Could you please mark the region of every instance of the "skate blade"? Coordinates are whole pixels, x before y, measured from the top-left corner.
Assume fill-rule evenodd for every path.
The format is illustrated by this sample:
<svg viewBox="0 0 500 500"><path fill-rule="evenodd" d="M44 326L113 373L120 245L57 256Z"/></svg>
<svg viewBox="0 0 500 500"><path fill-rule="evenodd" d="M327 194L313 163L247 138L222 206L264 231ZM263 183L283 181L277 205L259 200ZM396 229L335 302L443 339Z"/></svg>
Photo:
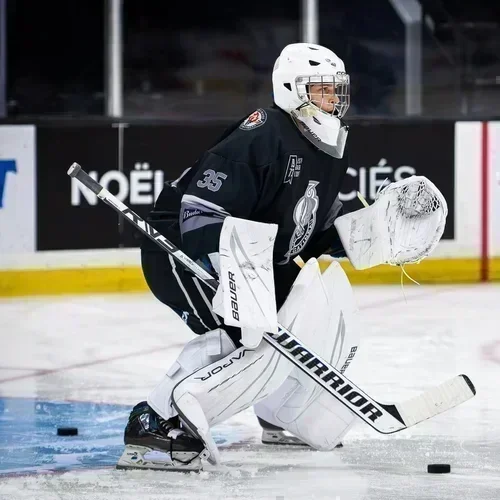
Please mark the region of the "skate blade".
<svg viewBox="0 0 500 500"><path fill-rule="evenodd" d="M310 446L299 439L299 438L285 434L283 431L267 430L263 430L261 440L263 444L278 445L284 445L299 446L307 448L310 448Z"/></svg>
<svg viewBox="0 0 500 500"><path fill-rule="evenodd" d="M199 453L195 452L176 452L177 459L172 460L169 454L156 451L146 447L127 445L116 465L116 469L121 470L135 470L140 469L187 473L192 472L199 472L203 469Z"/></svg>
<svg viewBox="0 0 500 500"><path fill-rule="evenodd" d="M312 447L298 438L294 436L287 435L284 431L267 430L263 429L262 436L261 440L263 444L273 445L290 446L308 448ZM334 448L342 448L343 444L340 441Z"/></svg>

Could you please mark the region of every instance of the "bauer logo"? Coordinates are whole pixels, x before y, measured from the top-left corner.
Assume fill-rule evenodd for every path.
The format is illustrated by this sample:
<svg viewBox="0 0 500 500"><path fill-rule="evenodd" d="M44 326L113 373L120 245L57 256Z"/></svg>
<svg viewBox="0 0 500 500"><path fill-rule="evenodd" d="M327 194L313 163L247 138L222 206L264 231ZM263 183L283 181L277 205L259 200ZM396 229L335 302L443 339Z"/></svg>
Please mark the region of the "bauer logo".
<svg viewBox="0 0 500 500"><path fill-rule="evenodd" d="M230 291L230 298L232 315L234 320L238 321L240 320L239 316L239 312L238 299L236 290L237 290L236 284L234 278L234 274L228 270L229 287Z"/></svg>
<svg viewBox="0 0 500 500"><path fill-rule="evenodd" d="M132 171L127 174L118 170L110 170L99 176L98 171L89 171L89 175L107 189L121 201L123 202L127 200L132 205L151 205L156 199L163 188L164 180L164 172L161 170L152 170L149 163L145 162L136 162ZM71 179L71 206L80 206L84 204L93 205L98 205L98 197L75 179Z"/></svg>
<svg viewBox="0 0 500 500"><path fill-rule="evenodd" d="M8 178L9 173L13 174L17 173L16 161L12 159L8 159L6 160L0 160L0 209L2 209L4 205L4 197L6 190Z"/></svg>

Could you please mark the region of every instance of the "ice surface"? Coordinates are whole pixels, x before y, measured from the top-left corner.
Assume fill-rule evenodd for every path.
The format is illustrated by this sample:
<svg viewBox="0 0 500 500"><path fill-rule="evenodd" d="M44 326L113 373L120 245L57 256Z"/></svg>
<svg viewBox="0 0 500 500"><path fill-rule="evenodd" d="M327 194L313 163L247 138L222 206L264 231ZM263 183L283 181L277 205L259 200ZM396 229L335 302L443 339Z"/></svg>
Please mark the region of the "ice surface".
<svg viewBox="0 0 500 500"><path fill-rule="evenodd" d="M406 302L399 286L354 287L363 325L361 349L347 374L353 381L383 403L408 398L461 372L469 375L477 388L477 396L459 407L393 436L383 436L361 422L345 437L343 448L328 453L261 445L258 423L250 409L213 429L229 473L180 474L151 471L118 471L113 468L122 448L123 427L131 406L145 398L190 336L181 321L149 294L104 295L0 300L1 359L0 364L0 499L97 499L242 499L425 500L500 499L500 403L498 399L500 376L500 285L442 286L406 286ZM431 475L426 472L427 463L450 463L452 474ZM78 426L79 436L56 437L56 425Z"/></svg>

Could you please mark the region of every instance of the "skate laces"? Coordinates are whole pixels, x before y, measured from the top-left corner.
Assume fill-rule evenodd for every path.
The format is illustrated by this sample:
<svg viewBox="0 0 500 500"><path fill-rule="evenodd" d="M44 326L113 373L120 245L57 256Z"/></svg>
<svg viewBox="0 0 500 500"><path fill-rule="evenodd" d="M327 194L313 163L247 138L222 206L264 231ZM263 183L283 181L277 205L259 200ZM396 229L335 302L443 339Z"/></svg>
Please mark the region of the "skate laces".
<svg viewBox="0 0 500 500"><path fill-rule="evenodd" d="M183 465L188 465L200 456L201 452L194 452L193 456L184 460L180 458L181 454L173 449L173 443L175 439L182 435L188 435L185 431L180 428L181 424L180 419L177 418L178 427L170 420L166 420L158 416L158 424L161 429L170 440L170 447L169 451L172 461L176 462Z"/></svg>
<svg viewBox="0 0 500 500"><path fill-rule="evenodd" d="M180 426L176 426L170 419L166 420L158 416L157 419L157 423L159 428L168 438L175 439L182 435L186 434L185 431L180 428Z"/></svg>
<svg viewBox="0 0 500 500"><path fill-rule="evenodd" d="M175 439L181 435L185 435L186 433L182 429L176 428L172 428L167 432L167 436L172 439Z"/></svg>
<svg viewBox="0 0 500 500"><path fill-rule="evenodd" d="M156 418L158 427L164 434L168 435L168 434L174 427L173 423L168 420L163 419L163 418L158 415L157 416Z"/></svg>

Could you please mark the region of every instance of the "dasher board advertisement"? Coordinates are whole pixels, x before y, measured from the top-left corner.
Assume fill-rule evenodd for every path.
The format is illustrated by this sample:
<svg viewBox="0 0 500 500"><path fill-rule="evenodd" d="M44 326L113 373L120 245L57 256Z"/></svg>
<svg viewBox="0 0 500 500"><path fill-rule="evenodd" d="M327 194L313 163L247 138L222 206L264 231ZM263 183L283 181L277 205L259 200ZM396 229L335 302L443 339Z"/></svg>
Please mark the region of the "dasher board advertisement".
<svg viewBox="0 0 500 500"><path fill-rule="evenodd" d="M36 169L35 162L35 127L30 125L15 126L5 125L0 125L0 266L1 264L1 254L14 253L29 253L35 251L35 222L36 189L35 176Z"/></svg>

